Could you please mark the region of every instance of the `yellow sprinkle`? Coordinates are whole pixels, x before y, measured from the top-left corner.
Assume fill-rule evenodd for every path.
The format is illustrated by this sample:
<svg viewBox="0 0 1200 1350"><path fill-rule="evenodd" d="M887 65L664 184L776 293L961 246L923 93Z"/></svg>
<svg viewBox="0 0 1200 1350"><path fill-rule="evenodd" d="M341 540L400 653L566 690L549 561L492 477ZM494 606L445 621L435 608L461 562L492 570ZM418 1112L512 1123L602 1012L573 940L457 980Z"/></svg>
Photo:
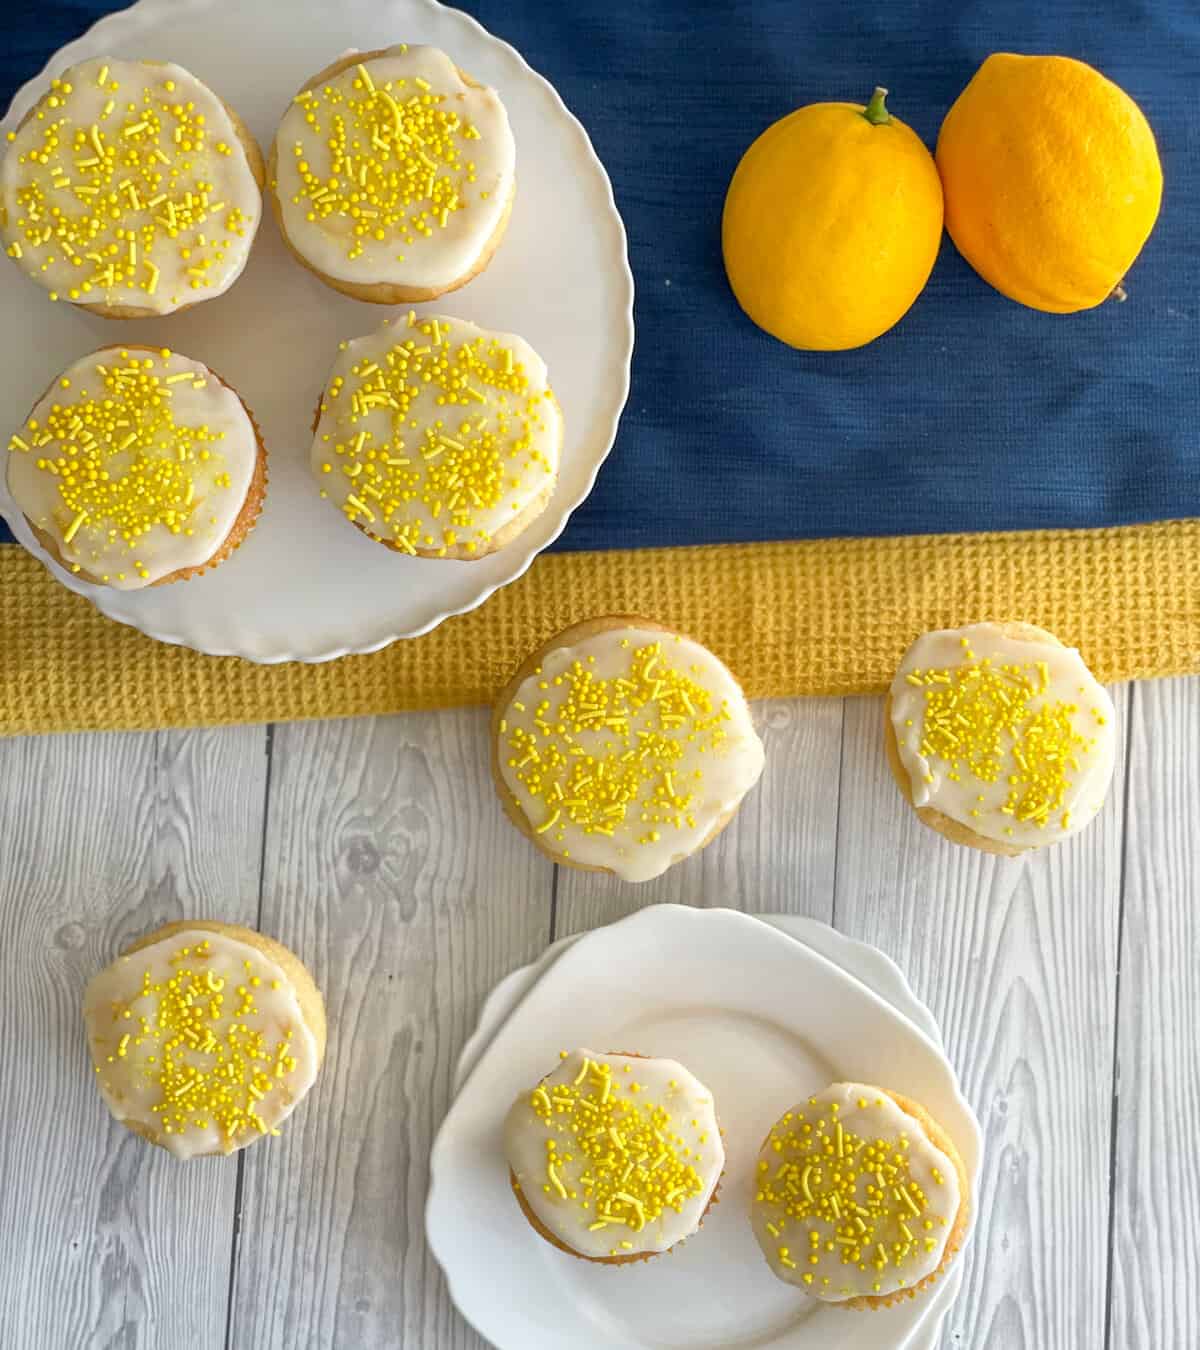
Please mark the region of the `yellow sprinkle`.
<svg viewBox="0 0 1200 1350"><path fill-rule="evenodd" d="M81 510L74 517L68 528L64 533L63 537L64 543L69 544L73 540L79 529L87 521L87 512Z"/></svg>

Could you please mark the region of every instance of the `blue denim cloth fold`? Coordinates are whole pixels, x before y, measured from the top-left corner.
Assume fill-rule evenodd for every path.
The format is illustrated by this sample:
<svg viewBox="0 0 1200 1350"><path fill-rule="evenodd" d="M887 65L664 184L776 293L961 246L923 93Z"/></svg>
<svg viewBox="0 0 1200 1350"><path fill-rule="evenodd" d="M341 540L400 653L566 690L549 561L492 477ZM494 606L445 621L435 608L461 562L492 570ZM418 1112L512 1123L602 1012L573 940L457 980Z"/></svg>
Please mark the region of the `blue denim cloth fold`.
<svg viewBox="0 0 1200 1350"><path fill-rule="evenodd" d="M638 290L632 391L614 453L557 547L606 548L808 537L1115 524L1200 514L1200 117L1200 7L1192 0L987 0L891 0L885 4L851 4L843 0L564 0L469 0L465 7L550 79L587 128L612 178L628 233ZM865 98L876 83L890 88L890 108L932 145L942 116L984 57L993 50L1063 53L1094 63L1140 102L1158 136L1166 183L1161 221L1127 280L1129 300L1070 317L1036 313L1002 298L971 271L947 239L926 291L900 325L865 349L839 354L796 353L759 332L739 311L725 281L718 238L723 195L740 154L766 125L803 102ZM115 5L100 0L20 0L9 8L0 64L0 106L57 48ZM6 424L25 410L4 409Z"/></svg>

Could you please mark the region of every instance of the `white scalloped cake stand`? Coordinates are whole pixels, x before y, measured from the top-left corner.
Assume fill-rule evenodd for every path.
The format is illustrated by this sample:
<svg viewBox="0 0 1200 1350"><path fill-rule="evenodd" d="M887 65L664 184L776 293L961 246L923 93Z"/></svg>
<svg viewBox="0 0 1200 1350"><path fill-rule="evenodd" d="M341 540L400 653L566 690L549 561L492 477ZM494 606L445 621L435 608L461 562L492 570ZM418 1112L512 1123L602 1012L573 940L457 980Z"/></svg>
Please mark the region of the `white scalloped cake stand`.
<svg viewBox="0 0 1200 1350"><path fill-rule="evenodd" d="M939 1029L930 1011L917 999L899 968L878 949L852 939L815 920L797 916L763 915L761 921L817 952L888 1003L940 1048L942 1044ZM587 935L582 934L558 940L536 961L507 975L493 990L482 1007L476 1028L462 1049L456 1068L454 1086L457 1094L484 1055L495 1036L522 1000L565 951ZM903 1350L934 1350L944 1318L960 1291L963 1275L959 1263L928 1299L923 1317L903 1343ZM848 1350L856 1343L852 1335L845 1343ZM847 1330L853 1332L853 1322L848 1317Z"/></svg>
<svg viewBox="0 0 1200 1350"><path fill-rule="evenodd" d="M368 49L405 41L439 45L476 78L500 90L518 143L518 191L507 234L487 271L462 290L418 310L469 317L486 327L518 332L546 357L567 425L561 471L551 505L516 541L479 562L433 561L399 556L367 539L318 496L307 466L312 414L340 340L370 332L393 310L339 297L288 258L268 210L244 276L226 295L173 318L114 323L49 300L7 260L0 260L0 311L7 319L0 363L0 407L13 425L0 426L0 446L58 371L89 351L120 340L169 346L208 363L238 389L258 417L271 456L267 506L252 536L234 557L201 579L137 592L120 592L80 582L49 561L0 482L0 510L20 542L108 616L164 641L265 663L326 660L427 632L449 616L472 609L524 572L588 493L611 446L628 390L633 288L623 228L606 174L585 133L551 86L512 49L464 14L427 0L142 0L131 8L108 16L55 55L42 75L18 92L0 130L14 127L50 75L89 56L115 53L176 61L197 75L234 106L266 147L296 88L348 47Z"/></svg>

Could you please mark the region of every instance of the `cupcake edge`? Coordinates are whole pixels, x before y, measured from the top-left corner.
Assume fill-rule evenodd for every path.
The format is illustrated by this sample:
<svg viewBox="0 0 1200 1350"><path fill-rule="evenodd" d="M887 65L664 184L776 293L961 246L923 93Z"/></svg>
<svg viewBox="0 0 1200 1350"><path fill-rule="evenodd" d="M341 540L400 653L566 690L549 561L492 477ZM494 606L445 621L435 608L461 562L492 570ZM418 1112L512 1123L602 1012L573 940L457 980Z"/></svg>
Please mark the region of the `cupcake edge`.
<svg viewBox="0 0 1200 1350"><path fill-rule="evenodd" d="M167 922L131 944L120 954L125 957L178 935L199 931L211 933L239 942L259 952L282 970L289 980L306 1025L316 1044L316 1059L313 1084L323 1064L327 1038L327 1022L323 997L307 967L289 948L259 931L241 925L212 920L179 920ZM170 1153L170 1149L147 1123L112 1116L119 1124L154 1146ZM242 1151L238 1148L227 1154L220 1149L194 1156L225 1157ZM106 965L97 975L110 968ZM253 1139L241 1147L248 1147Z"/></svg>
<svg viewBox="0 0 1200 1350"><path fill-rule="evenodd" d="M547 509L557 487L565 438L565 418L556 395L546 386L557 418L557 433L555 443L556 468L550 482L519 514L504 524L489 537L486 546L470 551L461 543L440 551L425 547L416 547L411 553L393 540L386 539L371 532L358 519L348 522L374 543L382 545L394 553L436 561L451 561L474 562L487 558L520 536ZM335 359L317 401L310 429L314 439L321 421L323 405L337 364ZM439 315L426 315L421 318L428 321L455 317ZM500 330L484 329L485 333L492 334Z"/></svg>
<svg viewBox="0 0 1200 1350"><path fill-rule="evenodd" d="M296 246L287 231L282 204L278 195L278 130L267 159L265 195L269 197L272 211L282 240L293 259L325 285L349 298L381 305L394 305L429 302L463 287L486 270L503 240L515 201L516 179L514 173L504 208L490 236L483 244L472 266L464 273L444 286L426 287L405 286L387 282L361 283L341 280L322 271ZM350 68L389 55L390 47L364 52L349 52L313 76L298 88L295 97ZM454 69L464 84L474 89L489 88L454 63Z"/></svg>
<svg viewBox="0 0 1200 1350"><path fill-rule="evenodd" d="M863 1084L884 1095L919 1125L931 1144L946 1156L954 1167L959 1189L959 1204L938 1264L933 1271L915 1283L888 1294L864 1294L841 1300L824 1299L794 1285L812 1301L849 1311L876 1310L910 1301L938 1281L966 1241L971 1219L971 1187L965 1164L954 1142L940 1123L918 1102L890 1089ZM765 1150L779 1121L772 1123L759 1147L758 1156ZM777 1280L790 1285L773 1269L764 1250L762 1257ZM748 1211L748 1220L754 1211L753 1198ZM761 1242L755 1229L754 1236L761 1250Z"/></svg>
<svg viewBox="0 0 1200 1350"><path fill-rule="evenodd" d="M886 1295L863 1295L834 1303L831 1299L823 1301L850 1311L867 1309L874 1310L897 1305L911 1300L937 1282L960 1251L966 1239L970 1225L972 1191L965 1164L953 1141L943 1127L920 1103L897 1092L880 1088L903 1112L917 1121L931 1143L949 1159L955 1168L959 1185L960 1203L944 1247L942 1257L934 1271L913 1285Z"/></svg>
<svg viewBox="0 0 1200 1350"><path fill-rule="evenodd" d="M237 550L253 530L265 503L269 478L268 453L258 421L238 391L205 363L201 362L213 377L237 398L254 431L257 449L253 471L242 505L224 540L204 563L177 569L139 589L147 590L178 581L189 580L217 567ZM40 545L64 571L93 585L104 586L105 582L82 568L77 572L72 572L72 565L64 560L55 537L33 522L26 514L22 516ZM156 355L160 349L143 344L113 344L97 349L91 356L110 351L143 351ZM56 385L54 379L31 405L31 410L37 408Z"/></svg>
<svg viewBox="0 0 1200 1350"><path fill-rule="evenodd" d="M65 300L74 307L110 320L169 318L194 308L210 299L218 299L232 288L240 278L240 274L218 295L203 297L165 312L146 307ZM246 159L248 168L258 187L260 196L266 195L267 167L261 148L256 139L235 109L195 75L191 77L210 91L228 116L233 130ZM44 106L52 91L48 88L15 127L14 132L19 132ZM172 64L164 61L141 59L137 63L152 67ZM257 232L257 227L246 249L248 260ZM20 269L27 279L37 284L35 280L25 269ZM260 209L259 226L263 216Z"/></svg>
<svg viewBox="0 0 1200 1350"><path fill-rule="evenodd" d="M558 864L582 871L618 875L613 868L581 862L550 849L529 821L526 814L504 780L500 765L501 737L500 723L521 685L532 675L550 651L602 633L632 627L684 638L702 647L701 643L662 624L636 615L610 615L582 621L559 631L526 658L496 696L489 728L491 746L490 763L493 780L504 811L511 823L541 852ZM736 816L745 798L744 793L737 803L714 823L707 835L690 851L673 858L667 869L709 846Z"/></svg>
<svg viewBox="0 0 1200 1350"><path fill-rule="evenodd" d="M717 1203L725 1171L723 1164L706 1205L697 1220L695 1229L663 1251L651 1251L614 1256L594 1257L578 1251L551 1232L533 1211L512 1168L508 1169L510 1187L524 1216L535 1232L553 1247L574 1258L598 1265L616 1266L650 1261L659 1256L670 1253L701 1231L706 1217ZM625 1051L619 1052L607 1051L606 1054L644 1060L655 1058L637 1052ZM724 1140L724 1135L717 1117L717 1128ZM546 1074L539 1081L540 1086L550 1075Z"/></svg>
<svg viewBox="0 0 1200 1350"><path fill-rule="evenodd" d="M1049 839L1043 844L1016 845L986 837L930 806L915 806L911 779L900 758L899 747L892 718L892 695L889 687L884 708L885 752L890 770L905 800L921 822L953 843L995 856L1018 857L1058 843L1059 839ZM983 621L992 624L1001 635L1013 640L1064 648L1065 644L1055 635L1033 624L1015 620Z"/></svg>

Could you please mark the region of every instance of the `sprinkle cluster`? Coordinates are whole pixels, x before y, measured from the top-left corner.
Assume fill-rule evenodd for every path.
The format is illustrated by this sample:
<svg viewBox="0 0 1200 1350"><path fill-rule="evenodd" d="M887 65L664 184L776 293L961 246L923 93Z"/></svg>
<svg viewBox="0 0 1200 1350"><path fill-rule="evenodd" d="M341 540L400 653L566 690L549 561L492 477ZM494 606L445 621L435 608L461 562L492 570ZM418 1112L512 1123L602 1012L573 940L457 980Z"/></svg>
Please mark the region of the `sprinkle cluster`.
<svg viewBox="0 0 1200 1350"><path fill-rule="evenodd" d="M292 146L301 186L291 202L305 208L309 222L329 222L331 233L345 234L348 260L361 258L369 241L409 247L445 228L452 215L467 208L466 187L476 181L476 168L467 143L480 139L479 131L422 78L395 77L376 84L366 64L357 65L352 81L330 82L302 92L295 98L313 135L322 138L329 171L318 173L309 162L312 154L299 139Z"/></svg>
<svg viewBox="0 0 1200 1350"><path fill-rule="evenodd" d="M491 519L499 512L502 520L515 518L553 477L557 465L534 441L546 429L546 403L554 398L548 389L533 388L523 363L495 337L480 336L457 342L450 341L451 325L435 318L419 320L410 312L407 337L400 329L392 346L377 359L360 358L350 367L349 378L335 374L321 402L320 415L333 414L333 428L322 432L320 471L349 480L338 494L345 515L373 535L409 553L476 553L492 539Z"/></svg>
<svg viewBox="0 0 1200 1350"><path fill-rule="evenodd" d="M979 659L964 636L962 663L950 668L915 670L906 676L908 683L925 691L919 750L924 759L945 763L949 781L960 782L965 774L983 784L1003 783L1007 791L999 809L1005 816L1043 828L1057 815L1063 830L1070 827L1070 815L1062 808L1081 758L1095 748L1096 738L1082 734L1075 722L1080 709L1076 703L1045 697L1050 677L1045 661L996 664L989 658ZM1107 717L1099 708L1090 710L1097 726L1104 726ZM979 818L985 798L980 794L969 815Z"/></svg>
<svg viewBox="0 0 1200 1350"><path fill-rule="evenodd" d="M532 711L532 729L505 718L499 727L509 754L507 764L543 818L534 821L537 832L563 843L567 825L610 838L618 833L640 845L659 843L664 829L696 828L693 804L703 769L683 770L680 763L689 747L704 753L715 752L727 739L730 713L696 678L698 666L688 673L671 664L662 641L635 646L625 637L619 645L628 654L621 673L610 679L594 675L595 655L573 661L562 673L549 678L537 670L539 698ZM526 713L525 704L513 702L508 713Z"/></svg>
<svg viewBox="0 0 1200 1350"><path fill-rule="evenodd" d="M217 1128L226 1148L232 1150L243 1135L275 1133L262 1118L262 1103L277 1091L286 1091L285 1078L297 1067L290 1045L294 1032L289 1028L275 1041L246 1022L260 1013L254 992L263 984L250 959L244 960L244 980L233 988L207 964L212 949L208 941L181 947L169 958L174 971L167 979L158 982L147 969L140 988L130 1002L112 1009L115 1024L129 1023L106 1062L116 1065L143 1044L153 1046L154 1053L136 1056L136 1068L161 1094L152 1108L165 1135L182 1134L191 1129ZM269 987L279 989L280 982L273 978Z"/></svg>
<svg viewBox="0 0 1200 1350"><path fill-rule="evenodd" d="M11 452L36 456L36 468L55 479L67 524L61 538L66 546L84 529L97 550L115 545L130 556L130 567L142 578L149 574L138 555L139 542L158 525L175 534L194 535L196 514L204 500L196 495L196 473L214 458L214 448L227 434L204 423L189 425L176 421L173 406L174 391L183 381L194 390L206 388L207 378L191 371L165 373L171 352L164 348L156 354L119 351L110 363L98 362L95 368L102 387L98 393L85 388L52 403L43 421L33 416L8 444ZM217 491L231 486L228 472L208 473ZM65 392L73 386L66 375L57 384Z"/></svg>
<svg viewBox="0 0 1200 1350"><path fill-rule="evenodd" d="M705 1184L696 1166L700 1156L671 1125L671 1117L660 1102L638 1098L644 1087L633 1078L634 1067L626 1062L622 1076L614 1073L611 1064L586 1058L572 1084L540 1085L530 1094L529 1105L547 1131L544 1193L578 1204L581 1222L591 1231L627 1229L635 1235L660 1218L666 1208L679 1213L688 1201L704 1193ZM612 1256L630 1250L635 1245L623 1237L611 1251ZM707 1143L706 1134L700 1133L695 1142ZM667 1091L680 1087L672 1079Z"/></svg>
<svg viewBox="0 0 1200 1350"><path fill-rule="evenodd" d="M855 1291L849 1284L833 1289L831 1277L806 1268L836 1263L865 1272L873 1269L872 1292L882 1292L886 1278L893 1290L913 1283L905 1270L911 1261L938 1249L947 1220L932 1209L928 1195L910 1173L910 1138L902 1131L896 1139L863 1137L842 1126L838 1102L822 1106L812 1096L807 1107L786 1113L772 1130L766 1145L779 1161L759 1160L754 1203L779 1209L778 1222L766 1222L780 1265L790 1270L802 1270L800 1282L814 1289L848 1295ZM856 1104L861 1111L884 1106L884 1098L858 1097ZM789 1222L807 1232L803 1240L786 1239ZM945 1182L936 1167L932 1173L935 1186Z"/></svg>
<svg viewBox="0 0 1200 1350"><path fill-rule="evenodd" d="M207 126L205 115L178 93L175 82L146 67L137 87L125 90L105 65L93 77L83 68L51 83L51 92L36 109L37 136L32 147L16 156L23 171L15 196L19 211L9 255L44 273L58 261L70 266L74 279L66 291L70 301L118 303L117 291L133 291L155 298L167 258L182 265L171 270L187 291L204 291L227 281L226 255L251 222L241 208L219 199L213 182L219 160L243 153ZM94 121L78 115L81 90L71 80L93 79L106 100ZM181 303L182 295L172 294L171 305Z"/></svg>

